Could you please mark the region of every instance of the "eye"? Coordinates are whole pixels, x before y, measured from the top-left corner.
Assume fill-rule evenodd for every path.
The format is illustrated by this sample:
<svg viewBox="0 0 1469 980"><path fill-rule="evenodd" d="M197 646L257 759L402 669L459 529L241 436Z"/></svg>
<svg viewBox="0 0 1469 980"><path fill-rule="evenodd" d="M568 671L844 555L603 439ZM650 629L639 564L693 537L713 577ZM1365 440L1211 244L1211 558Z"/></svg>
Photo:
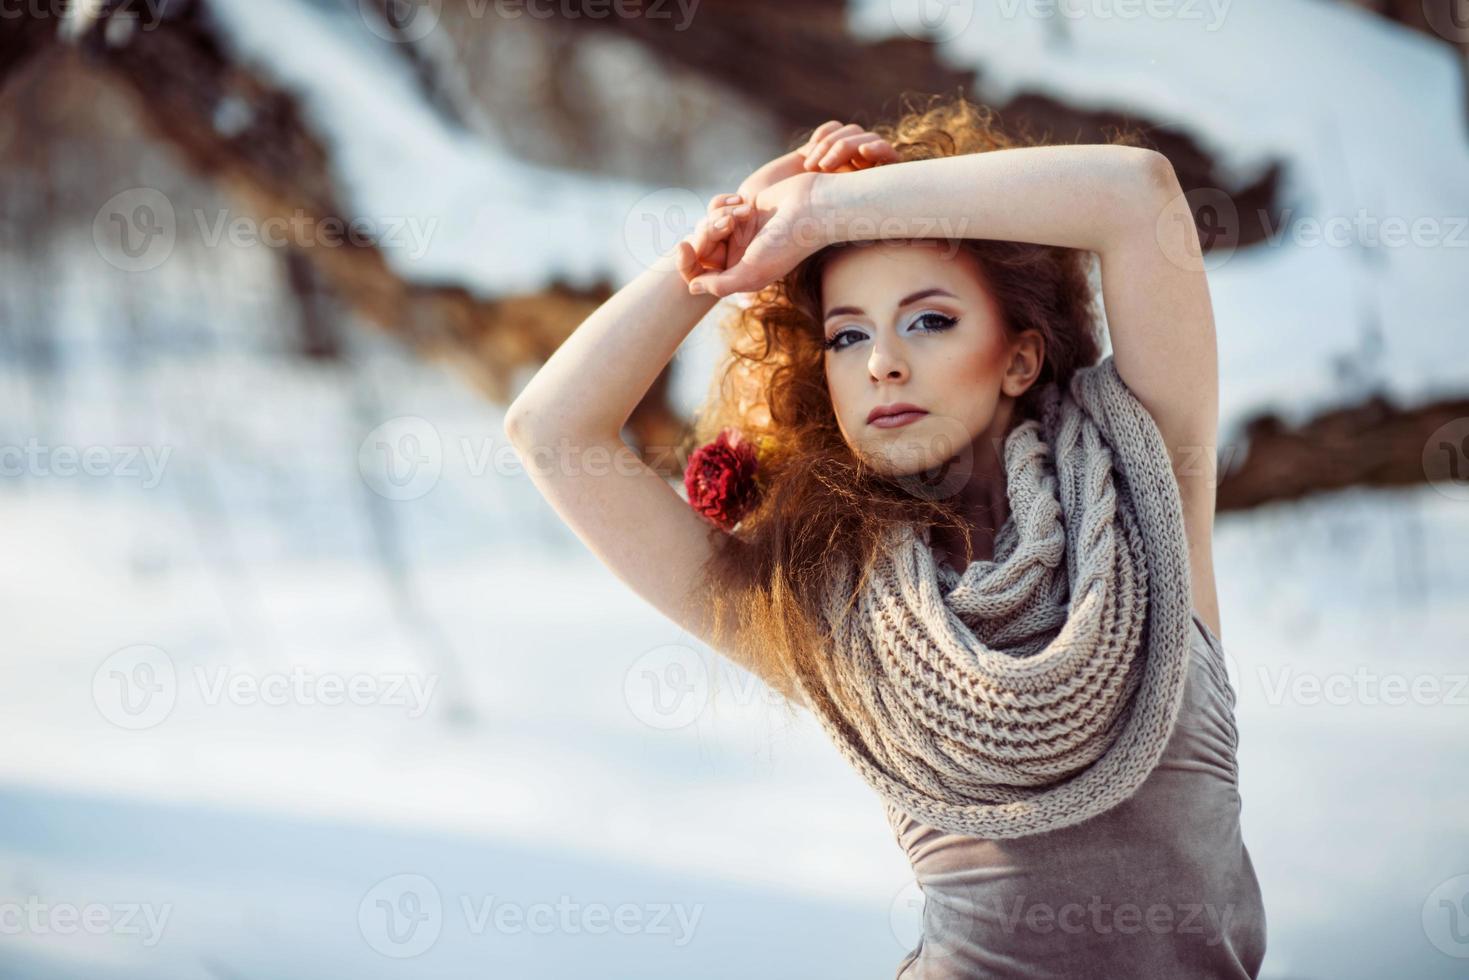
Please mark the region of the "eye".
<svg viewBox="0 0 1469 980"><path fill-rule="evenodd" d="M848 328L839 331L829 339L823 342L823 348L826 350L840 350L852 345L848 343L841 343L842 338L850 334L856 336L858 340L863 336L860 332L854 329Z"/></svg>
<svg viewBox="0 0 1469 980"><path fill-rule="evenodd" d="M911 324L926 332L935 333L951 328L958 322L957 318L935 311L927 311L912 319ZM852 328L847 328L839 331L823 343L824 350L840 350L850 346L865 336L860 331ZM857 338L849 343L842 342L842 338L850 334Z"/></svg>
<svg viewBox="0 0 1469 980"><path fill-rule="evenodd" d="M925 324L922 329L929 332L937 332L951 328L957 322L956 318L934 311L928 311L918 316L913 322L915 325Z"/></svg>

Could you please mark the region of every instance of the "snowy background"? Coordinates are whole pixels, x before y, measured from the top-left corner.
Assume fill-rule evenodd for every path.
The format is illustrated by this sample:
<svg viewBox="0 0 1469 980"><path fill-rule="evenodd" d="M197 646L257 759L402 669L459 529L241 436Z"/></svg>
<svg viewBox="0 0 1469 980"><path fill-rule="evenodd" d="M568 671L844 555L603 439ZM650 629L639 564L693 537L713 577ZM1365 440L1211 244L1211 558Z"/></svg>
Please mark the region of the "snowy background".
<svg viewBox="0 0 1469 980"><path fill-rule="evenodd" d="M179 247L142 272L119 269L82 222L0 263L6 345L0 367L0 622L0 976L7 978L634 977L887 977L917 938L922 901L877 800L808 719L787 715L759 684L683 633L603 570L543 502L503 440L500 409L370 327L347 332L340 361L305 362L282 343L279 268L260 246ZM1274 0L1226 5L1223 15L1069 19L1062 49L1051 24L956 6L928 28L953 64L982 64L991 97L1030 88L1081 104L1130 104L1188 127L1238 174L1283 157L1293 224L1273 243L1215 255L1210 273L1221 355L1223 441L1261 410L1296 420L1382 392L1407 406L1464 394L1469 191L1463 76L1450 48L1343 5ZM1219 517L1215 542L1224 642L1237 692L1243 829L1266 897L1269 978L1469 976L1469 602L1469 480L1388 491L1356 489ZM214 4L240 54L301 95L359 215L421 219L427 248L388 252L403 276L464 283L487 297L561 278L626 280L650 252L637 234L643 210L681 194L701 203L784 147L754 144L701 185L676 191L520 163L489 137L444 129L359 17L325 0L231 0ZM1439 238L1394 246L1313 239L1308 222L1355 217L1429 219ZM915 30L920 5L860 2L849 9L852 31L871 37ZM713 361L706 321L676 360L678 401L690 409ZM44 321L46 358L16 341ZM1467 418L1443 438L1469 437Z"/></svg>

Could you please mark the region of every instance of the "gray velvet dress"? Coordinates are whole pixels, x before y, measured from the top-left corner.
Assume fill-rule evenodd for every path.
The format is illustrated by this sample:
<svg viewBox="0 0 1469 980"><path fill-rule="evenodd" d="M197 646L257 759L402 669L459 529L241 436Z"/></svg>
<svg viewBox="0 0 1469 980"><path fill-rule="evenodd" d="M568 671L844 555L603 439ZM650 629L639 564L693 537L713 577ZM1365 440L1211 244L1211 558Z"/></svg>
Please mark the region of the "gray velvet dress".
<svg viewBox="0 0 1469 980"><path fill-rule="evenodd" d="M1191 978L1256 978L1266 949L1266 923L1259 883L1241 835L1234 700L1219 641L1195 610L1191 634L1191 664L1177 725L1158 766L1127 801L1081 824L1017 839L989 840L948 833L926 825L887 803L887 814L924 894L922 937L896 970L899 980L950 978L1126 978L1130 980L1187 980Z"/></svg>

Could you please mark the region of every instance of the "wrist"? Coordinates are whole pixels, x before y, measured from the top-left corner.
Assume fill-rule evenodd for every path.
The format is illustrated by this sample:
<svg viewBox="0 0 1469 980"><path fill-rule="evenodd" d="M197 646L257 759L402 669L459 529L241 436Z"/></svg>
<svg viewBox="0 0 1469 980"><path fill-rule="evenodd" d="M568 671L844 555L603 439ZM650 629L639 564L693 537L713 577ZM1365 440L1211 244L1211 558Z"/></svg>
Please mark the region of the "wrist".
<svg viewBox="0 0 1469 980"><path fill-rule="evenodd" d="M848 240L846 224L848 206L845 182L856 175L816 173L813 177L809 198L809 214L814 233L814 244L817 249Z"/></svg>

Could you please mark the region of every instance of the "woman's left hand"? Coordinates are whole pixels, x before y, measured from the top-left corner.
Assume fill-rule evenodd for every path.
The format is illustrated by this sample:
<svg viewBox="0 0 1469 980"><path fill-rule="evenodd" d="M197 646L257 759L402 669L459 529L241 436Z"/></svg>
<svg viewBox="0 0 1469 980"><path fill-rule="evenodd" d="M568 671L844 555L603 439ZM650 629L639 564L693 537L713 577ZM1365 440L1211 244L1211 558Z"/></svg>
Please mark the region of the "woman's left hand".
<svg viewBox="0 0 1469 980"><path fill-rule="evenodd" d="M753 200L761 192L783 180L805 173L847 173L898 161L897 152L888 140L853 123L844 124L832 119L816 128L802 146L770 161L752 173L739 185L736 192L747 201Z"/></svg>

